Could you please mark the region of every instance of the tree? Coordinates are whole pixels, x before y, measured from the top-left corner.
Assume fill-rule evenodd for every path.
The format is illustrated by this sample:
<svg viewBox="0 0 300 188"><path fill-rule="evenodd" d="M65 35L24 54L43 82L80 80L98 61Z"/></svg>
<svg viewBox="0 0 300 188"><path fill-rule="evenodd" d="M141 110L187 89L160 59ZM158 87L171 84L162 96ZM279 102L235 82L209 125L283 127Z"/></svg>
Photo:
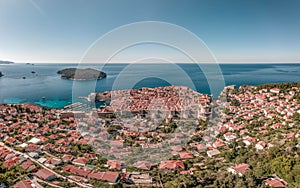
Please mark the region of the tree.
<svg viewBox="0 0 300 188"><path fill-rule="evenodd" d="M169 188L185 188L196 187L198 183L197 182L196 178L194 176L190 175L180 175L176 178L173 179L175 180L167 181L164 185L164 187Z"/></svg>
<svg viewBox="0 0 300 188"><path fill-rule="evenodd" d="M234 99L231 101L231 105L234 106L240 106L240 102L236 99Z"/></svg>
<svg viewBox="0 0 300 188"><path fill-rule="evenodd" d="M292 118L294 122L298 122L299 124L300 120L300 113L297 112L293 114Z"/></svg>
<svg viewBox="0 0 300 188"><path fill-rule="evenodd" d="M290 178L288 174L289 174L292 168L292 160L285 156L280 156L270 161L271 169L272 173L278 174L281 177L285 179Z"/></svg>
<svg viewBox="0 0 300 188"><path fill-rule="evenodd" d="M246 183L244 182L242 178L237 179L237 183L236 181L234 188L247 188Z"/></svg>

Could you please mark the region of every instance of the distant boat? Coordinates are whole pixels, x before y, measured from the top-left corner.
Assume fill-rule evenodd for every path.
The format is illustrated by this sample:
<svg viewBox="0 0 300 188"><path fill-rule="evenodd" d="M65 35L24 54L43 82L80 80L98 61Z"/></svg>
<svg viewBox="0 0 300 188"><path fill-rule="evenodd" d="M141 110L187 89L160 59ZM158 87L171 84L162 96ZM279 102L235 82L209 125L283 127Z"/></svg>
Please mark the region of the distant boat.
<svg viewBox="0 0 300 188"><path fill-rule="evenodd" d="M26 77L21 77L24 79L26 79Z"/></svg>
<svg viewBox="0 0 300 188"><path fill-rule="evenodd" d="M35 71L31 71L32 74L37 73Z"/></svg>

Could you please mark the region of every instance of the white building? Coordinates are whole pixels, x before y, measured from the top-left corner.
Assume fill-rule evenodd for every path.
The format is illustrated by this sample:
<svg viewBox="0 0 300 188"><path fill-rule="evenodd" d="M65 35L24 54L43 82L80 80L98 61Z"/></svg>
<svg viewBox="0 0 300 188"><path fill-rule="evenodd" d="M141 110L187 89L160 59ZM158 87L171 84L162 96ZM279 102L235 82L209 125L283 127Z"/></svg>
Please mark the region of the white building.
<svg viewBox="0 0 300 188"><path fill-rule="evenodd" d="M35 137L31 139L27 142L35 144L40 144L41 142L41 141L39 138L35 138Z"/></svg>

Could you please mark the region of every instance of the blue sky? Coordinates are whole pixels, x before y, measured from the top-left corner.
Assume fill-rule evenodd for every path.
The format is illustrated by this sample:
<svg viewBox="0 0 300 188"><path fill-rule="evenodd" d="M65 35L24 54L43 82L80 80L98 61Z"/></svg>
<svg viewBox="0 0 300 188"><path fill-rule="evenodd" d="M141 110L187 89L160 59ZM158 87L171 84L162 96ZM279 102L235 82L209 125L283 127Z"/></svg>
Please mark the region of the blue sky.
<svg viewBox="0 0 300 188"><path fill-rule="evenodd" d="M219 62L300 62L300 1L284 0L191 0L109 0L105 1L99 0L0 0L0 59L21 62L78 62L90 45L100 37L115 28L135 22L146 21L161 21L179 25L194 33L205 42ZM126 61L130 56L145 50L144 54L149 51L153 54L166 52L172 56L172 51L168 50L164 51L160 47L150 46L133 50L119 57L118 61Z"/></svg>

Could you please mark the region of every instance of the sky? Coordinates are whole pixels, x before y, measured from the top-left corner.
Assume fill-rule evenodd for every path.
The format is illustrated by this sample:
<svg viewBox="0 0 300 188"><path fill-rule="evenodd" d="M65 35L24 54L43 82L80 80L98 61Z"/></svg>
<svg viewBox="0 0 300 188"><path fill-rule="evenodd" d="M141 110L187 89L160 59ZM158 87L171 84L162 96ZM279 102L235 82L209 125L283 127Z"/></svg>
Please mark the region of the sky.
<svg viewBox="0 0 300 188"><path fill-rule="evenodd" d="M0 60L8 60L17 62L56 63L78 63L97 40L113 30L127 24L146 21L156 21L174 24L184 28L195 35L204 42L218 62L300 62L300 1L296 0L201 0L91 0L0 0ZM131 59L154 57L161 57L165 58L172 57L174 61L186 61L179 52L166 46L145 44L133 47L117 55L114 60L118 62L125 62ZM178 40L184 40L184 35L179 35ZM113 40L123 40L118 37Z"/></svg>

